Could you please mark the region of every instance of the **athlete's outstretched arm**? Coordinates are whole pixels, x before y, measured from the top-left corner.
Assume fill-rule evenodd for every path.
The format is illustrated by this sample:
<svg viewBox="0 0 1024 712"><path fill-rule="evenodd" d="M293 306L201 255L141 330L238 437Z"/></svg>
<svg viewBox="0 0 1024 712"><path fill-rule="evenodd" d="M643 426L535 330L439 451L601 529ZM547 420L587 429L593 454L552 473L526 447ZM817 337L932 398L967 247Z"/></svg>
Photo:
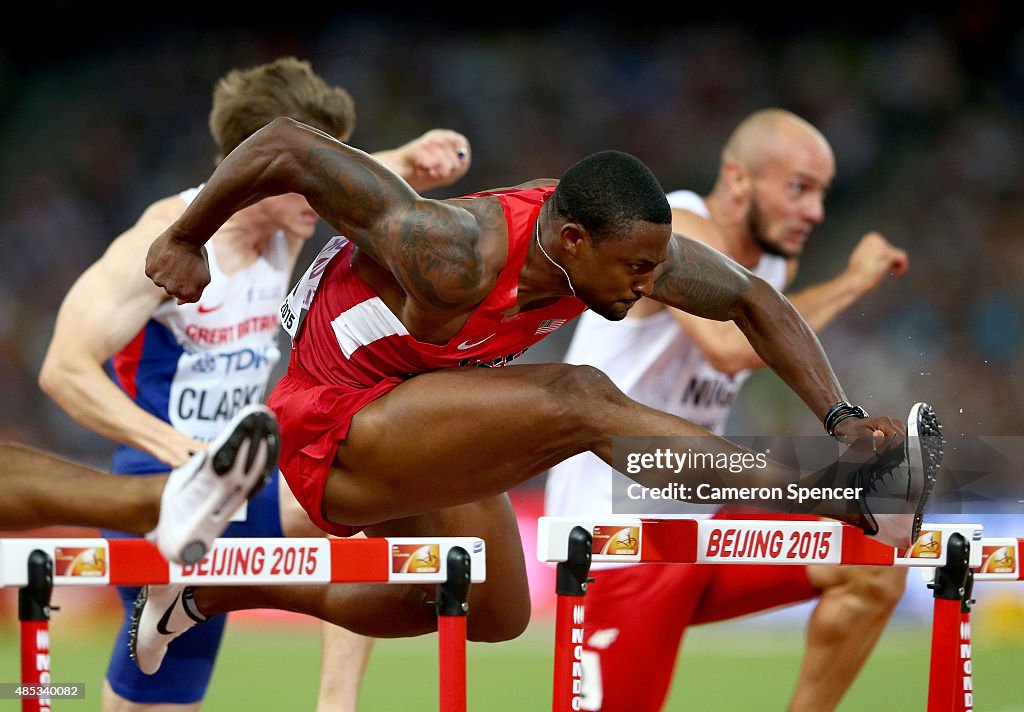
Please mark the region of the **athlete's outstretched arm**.
<svg viewBox="0 0 1024 712"><path fill-rule="evenodd" d="M105 370L105 363L136 337L156 310L168 297L138 270L152 240L180 214L183 203L177 196L158 201L148 208L134 226L116 238L101 257L79 277L64 298L57 315L52 338L39 374L39 386L79 424L114 441L146 451L168 465L168 469L181 465L205 445L189 437L137 405Z"/></svg>
<svg viewBox="0 0 1024 712"><path fill-rule="evenodd" d="M213 233L235 212L266 197L288 193L301 193L318 214L394 275L408 295L422 305L442 310L477 301L481 294L482 261L478 246L480 230L473 215L458 206L421 198L404 180L366 153L345 144L316 129L288 118L278 118L249 137L221 162L190 206L153 244L147 256L146 275L181 302L197 302L210 277L203 246Z"/></svg>
<svg viewBox="0 0 1024 712"><path fill-rule="evenodd" d="M657 269L652 299L702 317L723 321L732 320L742 331L763 361L779 375L819 418L823 419L831 406L846 398L816 335L801 315L781 293L765 281L714 249L696 240L674 233L669 243L667 259ZM846 435L870 435L876 427L887 435L896 433L889 418L849 419L840 422L839 431Z"/></svg>

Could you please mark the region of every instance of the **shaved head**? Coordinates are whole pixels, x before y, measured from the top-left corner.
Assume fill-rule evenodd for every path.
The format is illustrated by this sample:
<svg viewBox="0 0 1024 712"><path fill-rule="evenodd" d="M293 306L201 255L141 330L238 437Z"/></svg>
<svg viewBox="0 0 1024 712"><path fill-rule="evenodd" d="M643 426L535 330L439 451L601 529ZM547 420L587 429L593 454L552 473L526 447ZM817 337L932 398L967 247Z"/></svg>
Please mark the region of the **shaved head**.
<svg viewBox="0 0 1024 712"><path fill-rule="evenodd" d="M735 128L722 151L719 174L711 197L727 216L722 219L734 225L734 234L754 244L764 252L789 258L798 257L812 229L824 219L824 199L834 177L835 157L827 140L817 128L792 112L777 108L768 108L751 113Z"/></svg>
<svg viewBox="0 0 1024 712"><path fill-rule="evenodd" d="M770 108L755 112L742 121L733 132L722 151L722 163L738 163L754 173L759 173L767 163L788 155L795 151L814 152L834 163L831 147L821 132L810 123L793 113L782 109Z"/></svg>

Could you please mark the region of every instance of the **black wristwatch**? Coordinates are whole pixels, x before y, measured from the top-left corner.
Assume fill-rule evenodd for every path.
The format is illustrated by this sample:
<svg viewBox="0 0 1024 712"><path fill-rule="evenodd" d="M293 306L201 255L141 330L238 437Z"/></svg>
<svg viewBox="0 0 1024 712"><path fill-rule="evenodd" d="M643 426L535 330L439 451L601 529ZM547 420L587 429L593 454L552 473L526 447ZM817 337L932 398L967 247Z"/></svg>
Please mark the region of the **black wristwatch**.
<svg viewBox="0 0 1024 712"><path fill-rule="evenodd" d="M870 417L865 409L858 405L852 405L845 401L840 401L831 407L825 416L823 422L826 432L831 436L835 437L835 429L839 423L846 419L851 417L864 418Z"/></svg>

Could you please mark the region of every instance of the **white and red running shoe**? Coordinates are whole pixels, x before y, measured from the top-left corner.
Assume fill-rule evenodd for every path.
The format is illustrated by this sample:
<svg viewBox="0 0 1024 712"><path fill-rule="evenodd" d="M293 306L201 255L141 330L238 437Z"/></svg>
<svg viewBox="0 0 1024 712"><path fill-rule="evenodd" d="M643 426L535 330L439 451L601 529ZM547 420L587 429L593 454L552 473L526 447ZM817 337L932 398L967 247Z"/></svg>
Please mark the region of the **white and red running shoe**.
<svg viewBox="0 0 1024 712"><path fill-rule="evenodd" d="M264 405L254 404L242 408L208 448L195 454L189 461L171 472L162 494L159 520L156 528L147 535L168 561L184 565L196 563L207 553L214 540L222 533L241 504L269 481L276 465L279 449L279 429L273 412Z"/></svg>

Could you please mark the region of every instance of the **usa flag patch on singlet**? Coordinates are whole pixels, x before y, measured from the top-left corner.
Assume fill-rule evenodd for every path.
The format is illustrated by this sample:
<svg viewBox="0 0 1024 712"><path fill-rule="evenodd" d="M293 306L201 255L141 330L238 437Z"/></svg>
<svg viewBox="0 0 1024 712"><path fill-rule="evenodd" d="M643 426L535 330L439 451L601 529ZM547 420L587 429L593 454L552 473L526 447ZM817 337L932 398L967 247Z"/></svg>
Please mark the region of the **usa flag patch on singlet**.
<svg viewBox="0 0 1024 712"><path fill-rule="evenodd" d="M565 319L549 319L541 322L538 328L535 332L535 335L551 333L564 325L568 321Z"/></svg>

